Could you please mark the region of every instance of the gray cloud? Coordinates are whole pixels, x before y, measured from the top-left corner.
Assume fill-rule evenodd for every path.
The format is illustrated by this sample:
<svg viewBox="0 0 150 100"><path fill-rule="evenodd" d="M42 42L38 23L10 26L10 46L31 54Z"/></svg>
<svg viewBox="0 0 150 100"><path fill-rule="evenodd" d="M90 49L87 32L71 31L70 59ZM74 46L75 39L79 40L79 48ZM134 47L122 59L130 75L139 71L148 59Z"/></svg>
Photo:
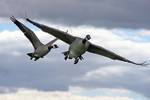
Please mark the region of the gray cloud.
<svg viewBox="0 0 150 100"><path fill-rule="evenodd" d="M119 67L118 65L114 65L114 67L102 68L95 70L100 72L98 73L96 73L89 77L90 76L84 76L85 79L77 80L74 85L75 85L87 88L118 88L118 89L121 88L127 89L138 92L139 93L149 97L149 92L148 90L150 89L149 85L150 81L148 77L146 76L149 76L149 68L147 71L145 70L136 69L132 68L127 68L129 69ZM118 72L111 73L115 70L113 69L118 69L118 68L123 71L119 72L119 74L115 74ZM109 70L109 71L106 70L110 69ZM106 74L103 74L104 73ZM90 78L87 78L88 77ZM143 78L144 77L146 78Z"/></svg>
<svg viewBox="0 0 150 100"><path fill-rule="evenodd" d="M136 66L129 64L125 64L121 62L107 61L109 59L102 57L95 57L95 55L87 54L84 55L85 59L82 63L81 61L78 65L73 65L73 61L69 61L65 62L63 58L64 57L60 52L61 50L54 50L49 53L46 58L40 60L36 62L32 61L29 60L28 56L24 55L28 52L30 52L29 49L20 47L18 45L16 53L17 52L21 52L22 53L20 56L12 55L4 53L0 53L1 58L0 61L1 66L0 67L0 87L5 87L11 90L10 91L10 92L14 92L16 88L25 88L36 89L44 91L66 91L68 90L70 86L75 86L87 88L123 88L131 90L137 92L146 96L149 97L149 85L150 81L145 81L149 75L149 70L147 69L136 69ZM85 76L88 73L94 70L98 70L98 68L105 68L109 67L110 65L110 69L113 69L115 65L116 66L121 66L120 69L123 70L129 70L127 71L121 75L111 75L109 72L108 75L110 77L100 77L96 79L82 80L81 78ZM99 59L94 61L93 59ZM135 68L130 68L130 67L134 67Z"/></svg>
<svg viewBox="0 0 150 100"><path fill-rule="evenodd" d="M41 1L33 0L1 0L0 3L1 10L0 15L2 17L7 17L13 14L14 15L18 15L16 16L21 17L25 16L25 12L27 12L29 17L34 18L41 20L52 21L50 22L60 23L68 25L92 25L100 27L117 28L115 27L135 28L150 28L149 26L150 26L149 22L150 14L149 12L150 6L149 7L150 1L148 0L138 0L140 1L134 0L84 0L56 0L45 0Z"/></svg>
<svg viewBox="0 0 150 100"><path fill-rule="evenodd" d="M10 55L4 54L0 54L1 57L0 62L1 66L0 67L0 87L6 87L11 90L9 91L14 93L14 89L19 88L25 88L36 89L44 91L66 91L68 90L70 86L74 86L86 88L122 88L126 89L131 90L149 97L150 88L149 85L150 81L148 79L149 73L149 69L138 69L136 66L128 64L122 64L122 62L118 62L116 63L112 61L111 60L108 64L107 59L108 58L98 57L99 61L91 62L95 59L95 55L84 55L85 59L82 63L81 61L78 65L73 65L73 62L67 61L66 63L63 59L64 56L60 54L60 50L56 51L52 51L47 57L48 58L41 59L37 62L31 61L29 59L25 54L27 50L24 47L21 51L23 54L20 56ZM94 70L98 70L98 68L105 68L109 67L110 70L116 67L113 66L121 66L120 69L123 70L129 70L119 75L111 75L109 72L107 76L96 76L100 78L91 78L87 80L83 80L82 77L83 77L88 73Z"/></svg>
<svg viewBox="0 0 150 100"><path fill-rule="evenodd" d="M64 57L59 51L51 51L51 52L47 57L36 62L32 61L29 60L28 56L24 55L26 54L26 49L24 48L21 50L17 49L18 53L20 50L23 54L21 56L17 56L8 54L0 54L1 58L2 57L0 61L1 66L0 67L0 76L1 80L0 81L0 85L1 87L14 88L30 88L47 91L57 91L55 90L63 91L67 91L69 87L74 81L74 79L75 79L84 75L86 72L91 70L92 69L96 69L89 66L86 66L86 62L84 65L84 62L80 63L76 66L73 65L73 62L65 62L63 58Z"/></svg>
<svg viewBox="0 0 150 100"><path fill-rule="evenodd" d="M0 92L2 92L1 89L5 89L5 87L14 91L16 90L13 88L29 88L47 91L64 91L68 90L69 86L74 86L96 88L119 88L119 87L134 91L149 97L150 90L148 78L149 76L149 69L136 69L139 67L129 64L117 61L113 61L98 55L87 53L84 55L85 59L83 62L78 62L80 64L74 65L72 61L64 61L64 56L60 53L66 50L68 46L66 44L65 46L61 44L59 49L53 50L43 59L36 62L29 60L25 53L32 52L31 45L29 45L29 41L25 40L25 37L18 31L10 32L5 31L1 33L0 46L2 47L0 50L0 87ZM119 55L120 54L124 54L129 53L125 56L136 61L140 61L148 57L149 53L149 43L136 43L135 41L125 40L124 41L123 37L118 36L112 32L114 30L99 29L95 29L94 35L96 36L94 40L99 40L98 45L103 45L104 47L108 47L113 48L114 51L120 51ZM109 66L113 71L114 66L121 66L121 70L129 70L121 75L112 76L109 72L108 75L110 77L101 77L101 79L90 79L86 81L79 79L83 77L88 73L94 70L98 70L98 68L104 68ZM83 33L86 30L91 28L85 28L81 31L82 30L74 27L72 34L74 31ZM46 36L43 36L41 34L40 39L48 40L49 42L50 37L46 37L48 39L42 38ZM35 31L37 35L42 33ZM142 79L138 83L138 78ZM104 34L98 34L102 32ZM140 52L138 51L142 51L145 53ZM134 68L129 69L133 66ZM138 70L143 70L139 72ZM92 30L91 29L90 34ZM147 79L147 81L144 80ZM132 49L131 47L132 44Z"/></svg>

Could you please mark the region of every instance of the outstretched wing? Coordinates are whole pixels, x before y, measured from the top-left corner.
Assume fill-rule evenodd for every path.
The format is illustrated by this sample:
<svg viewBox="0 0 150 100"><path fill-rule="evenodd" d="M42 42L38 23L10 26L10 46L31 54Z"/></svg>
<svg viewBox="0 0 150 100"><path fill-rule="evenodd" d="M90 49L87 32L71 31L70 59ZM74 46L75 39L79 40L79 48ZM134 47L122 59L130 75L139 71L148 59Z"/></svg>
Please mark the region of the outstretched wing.
<svg viewBox="0 0 150 100"><path fill-rule="evenodd" d="M10 19L13 23L14 21L14 25L15 23L18 27L24 34L29 40L32 44L34 48L35 49L42 45L43 45L33 31L28 28L16 19L14 18L16 17L11 16Z"/></svg>
<svg viewBox="0 0 150 100"><path fill-rule="evenodd" d="M46 26L47 25L40 24L31 20L27 18L26 20L34 25L39 28L43 31L48 33L56 37L57 38L58 38L68 44L70 44L74 41L76 37L71 35L66 32L64 32L54 28Z"/></svg>
<svg viewBox="0 0 150 100"><path fill-rule="evenodd" d="M136 63L125 58L110 51L105 49L105 48L95 45L91 43L90 44L90 45L88 49L88 52L100 55L107 57L114 60L118 60L130 63L137 65L143 65L141 66L149 65L145 62L141 63Z"/></svg>

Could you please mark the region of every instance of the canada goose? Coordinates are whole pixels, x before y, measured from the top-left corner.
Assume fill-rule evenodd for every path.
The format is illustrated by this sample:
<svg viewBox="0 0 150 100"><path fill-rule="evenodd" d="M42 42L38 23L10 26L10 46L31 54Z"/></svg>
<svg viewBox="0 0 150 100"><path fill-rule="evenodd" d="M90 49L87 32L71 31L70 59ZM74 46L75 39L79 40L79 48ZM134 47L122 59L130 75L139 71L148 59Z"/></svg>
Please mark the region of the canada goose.
<svg viewBox="0 0 150 100"><path fill-rule="evenodd" d="M136 63L123 57L112 52L100 46L95 45L89 42L90 41L87 41L91 39L90 35L86 35L86 37L84 38L76 37L71 35L66 32L64 32L54 28L46 26L47 25L40 24L31 20L28 18L26 18L26 20L39 28L43 31L48 33L58 38L71 46L69 47L68 51L63 52L63 53L65 56L65 58L63 59L67 60L69 58L70 59L74 58L75 59L74 64L78 63L79 59L81 60L83 59L82 55L87 51L91 53L92 53L104 56L114 60L118 60L130 63L137 65L143 65L141 66L148 65L146 62L140 63Z"/></svg>
<svg viewBox="0 0 150 100"><path fill-rule="evenodd" d="M34 52L32 53L27 53L28 57L29 55L31 60L34 58L35 58L34 61L38 60L39 58L43 58L45 55L49 53L52 48L57 48L58 46L56 44L52 45L56 40L57 42L57 38L51 41L45 45L40 42L40 41L33 31L28 28L20 22L13 16L11 16L10 19L13 23L17 25L18 27L24 34L32 44L34 48Z"/></svg>

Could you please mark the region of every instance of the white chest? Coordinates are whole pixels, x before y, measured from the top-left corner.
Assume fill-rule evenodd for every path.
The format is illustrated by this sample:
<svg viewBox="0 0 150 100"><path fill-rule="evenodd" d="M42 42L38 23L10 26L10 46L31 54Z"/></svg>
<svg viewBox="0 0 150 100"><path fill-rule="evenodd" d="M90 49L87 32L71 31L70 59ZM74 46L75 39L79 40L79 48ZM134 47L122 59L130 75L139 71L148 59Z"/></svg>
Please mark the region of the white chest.
<svg viewBox="0 0 150 100"><path fill-rule="evenodd" d="M69 56L73 58L75 58L85 53L87 50L89 46L89 42L88 41L84 44L82 43L82 39L79 38L77 39L70 45L69 52Z"/></svg>
<svg viewBox="0 0 150 100"><path fill-rule="evenodd" d="M40 57L42 57L46 55L49 51L47 46L45 45L42 46L36 49L35 53Z"/></svg>

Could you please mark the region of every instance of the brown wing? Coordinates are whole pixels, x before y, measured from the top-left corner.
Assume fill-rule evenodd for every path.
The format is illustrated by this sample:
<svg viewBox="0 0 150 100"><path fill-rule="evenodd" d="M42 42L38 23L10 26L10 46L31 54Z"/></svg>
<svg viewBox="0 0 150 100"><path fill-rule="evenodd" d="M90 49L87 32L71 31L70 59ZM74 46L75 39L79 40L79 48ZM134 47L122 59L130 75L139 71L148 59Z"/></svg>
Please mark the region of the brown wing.
<svg viewBox="0 0 150 100"><path fill-rule="evenodd" d="M145 63L147 62L140 63L136 63L125 58L110 51L105 49L105 48L95 45L91 43L87 51L91 53L92 53L104 56L114 60L118 60L130 63L137 65L143 65L141 66L147 65L149 65Z"/></svg>
<svg viewBox="0 0 150 100"><path fill-rule="evenodd" d="M31 20L27 18L26 20L34 25L39 28L43 31L48 33L63 41L68 44L70 44L74 41L76 37L75 37L71 35L66 32L64 32L54 28L46 26L47 25L40 24Z"/></svg>
<svg viewBox="0 0 150 100"><path fill-rule="evenodd" d="M11 18L10 16L11 21L13 21L15 25L16 24L18 27L24 34L32 44L34 48L35 49L42 45L43 45L33 31L28 28L16 19L14 19L16 18L12 16Z"/></svg>

